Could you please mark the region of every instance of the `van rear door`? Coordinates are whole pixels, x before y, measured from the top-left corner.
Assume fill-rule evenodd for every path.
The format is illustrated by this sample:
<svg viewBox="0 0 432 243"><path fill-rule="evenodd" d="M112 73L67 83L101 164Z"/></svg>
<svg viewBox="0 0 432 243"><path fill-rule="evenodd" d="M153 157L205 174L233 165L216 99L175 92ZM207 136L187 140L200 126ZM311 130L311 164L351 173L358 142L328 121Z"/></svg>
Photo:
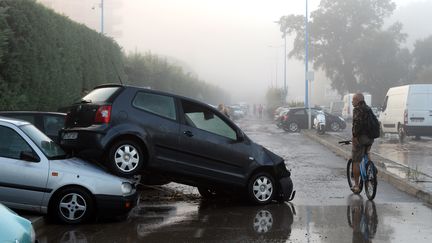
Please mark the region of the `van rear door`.
<svg viewBox="0 0 432 243"><path fill-rule="evenodd" d="M408 102L407 111L408 111L407 118L407 125L412 126L432 126L432 89L425 89L425 90L413 92L410 93L410 97Z"/></svg>

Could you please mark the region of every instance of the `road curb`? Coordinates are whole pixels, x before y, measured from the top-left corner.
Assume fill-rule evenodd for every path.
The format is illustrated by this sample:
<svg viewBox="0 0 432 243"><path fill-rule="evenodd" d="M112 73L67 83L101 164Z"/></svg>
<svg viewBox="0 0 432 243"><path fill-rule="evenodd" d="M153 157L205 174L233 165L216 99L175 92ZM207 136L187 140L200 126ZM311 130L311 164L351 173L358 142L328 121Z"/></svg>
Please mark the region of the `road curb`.
<svg viewBox="0 0 432 243"><path fill-rule="evenodd" d="M373 152L371 158L372 156L374 162L378 169L378 177L383 180L391 184L400 190L418 198L419 199L427 203L432 205L432 192L405 178L403 178L388 170L391 169L403 173L408 174L410 173L410 169L399 164L391 160L385 158ZM342 139L327 133L323 135L319 135L313 130L302 130L301 133L314 140L320 143L338 155L348 160L351 156L351 146L340 146L337 142Z"/></svg>

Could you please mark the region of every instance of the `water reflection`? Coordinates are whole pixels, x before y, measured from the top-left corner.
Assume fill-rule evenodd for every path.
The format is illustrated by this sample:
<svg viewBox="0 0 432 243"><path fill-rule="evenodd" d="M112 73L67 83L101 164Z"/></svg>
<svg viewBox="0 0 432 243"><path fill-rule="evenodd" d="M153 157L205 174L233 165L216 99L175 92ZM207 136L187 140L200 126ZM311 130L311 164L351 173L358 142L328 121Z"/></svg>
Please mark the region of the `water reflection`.
<svg viewBox="0 0 432 243"><path fill-rule="evenodd" d="M156 241L161 241L166 242L174 240L175 238L187 241L192 240L198 240L202 242L227 242L266 241L268 240L284 242L290 238L293 221L293 216L295 212L294 206L290 204L276 204L264 206L235 206L216 203L202 202L199 207L197 217L192 220L185 221L177 224L173 224L159 229L146 235L144 239L151 242ZM170 231L170 234L165 233Z"/></svg>
<svg viewBox="0 0 432 243"><path fill-rule="evenodd" d="M84 243L91 242L188 242L192 241L207 242L233 242L268 241L285 242L290 238L292 225L294 220L295 210L293 204L275 204L263 206L252 206L238 205L231 203L210 202L202 201L199 205L189 206L191 210L185 211L185 205L169 205L161 206L141 205L134 210L126 221L99 223L76 226L65 226L53 225L47 228L44 234L37 234L40 243L53 242L69 243L76 242Z"/></svg>
<svg viewBox="0 0 432 243"><path fill-rule="evenodd" d="M361 196L357 195L353 195L348 199L347 214L347 218L348 224L353 230L352 241L357 243L362 242L372 242L373 237L374 238L377 231L378 221L378 217L375 204L373 201L368 200L364 200Z"/></svg>

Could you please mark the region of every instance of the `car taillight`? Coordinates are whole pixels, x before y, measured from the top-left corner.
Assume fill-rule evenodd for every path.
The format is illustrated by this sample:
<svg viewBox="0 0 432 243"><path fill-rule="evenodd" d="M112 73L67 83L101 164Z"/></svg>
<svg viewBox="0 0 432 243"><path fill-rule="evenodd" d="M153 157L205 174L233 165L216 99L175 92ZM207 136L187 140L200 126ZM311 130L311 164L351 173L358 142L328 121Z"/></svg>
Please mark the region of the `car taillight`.
<svg viewBox="0 0 432 243"><path fill-rule="evenodd" d="M404 110L404 124L407 125L408 123L408 111L406 110Z"/></svg>
<svg viewBox="0 0 432 243"><path fill-rule="evenodd" d="M100 106L97 111L95 117L95 123L108 123L110 122L111 114L111 106L109 105L107 106Z"/></svg>
<svg viewBox="0 0 432 243"><path fill-rule="evenodd" d="M288 115L284 115L283 118L284 121L287 121L288 119Z"/></svg>

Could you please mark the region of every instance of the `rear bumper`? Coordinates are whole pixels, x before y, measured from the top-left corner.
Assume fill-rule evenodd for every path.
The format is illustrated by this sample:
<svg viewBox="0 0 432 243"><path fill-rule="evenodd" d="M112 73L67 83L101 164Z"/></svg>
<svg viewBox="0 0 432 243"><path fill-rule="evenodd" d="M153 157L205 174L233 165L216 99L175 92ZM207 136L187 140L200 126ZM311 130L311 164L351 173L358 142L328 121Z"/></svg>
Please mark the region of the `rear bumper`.
<svg viewBox="0 0 432 243"><path fill-rule="evenodd" d="M104 146L103 146L102 142L105 134L100 132L91 131L85 130L62 130L60 133L60 144L65 150L72 151L76 152L83 155L87 158L97 159L102 155ZM64 134L69 133L73 133L75 132L78 134L76 139L63 139Z"/></svg>
<svg viewBox="0 0 432 243"><path fill-rule="evenodd" d="M410 136L432 136L432 126L405 126L405 130L407 135Z"/></svg>
<svg viewBox="0 0 432 243"><path fill-rule="evenodd" d="M102 218L110 218L124 215L130 212L132 208L133 208L137 205L139 197L138 196L138 192L136 192L129 196L123 196L101 195L95 195L96 202L97 204L98 216Z"/></svg>

